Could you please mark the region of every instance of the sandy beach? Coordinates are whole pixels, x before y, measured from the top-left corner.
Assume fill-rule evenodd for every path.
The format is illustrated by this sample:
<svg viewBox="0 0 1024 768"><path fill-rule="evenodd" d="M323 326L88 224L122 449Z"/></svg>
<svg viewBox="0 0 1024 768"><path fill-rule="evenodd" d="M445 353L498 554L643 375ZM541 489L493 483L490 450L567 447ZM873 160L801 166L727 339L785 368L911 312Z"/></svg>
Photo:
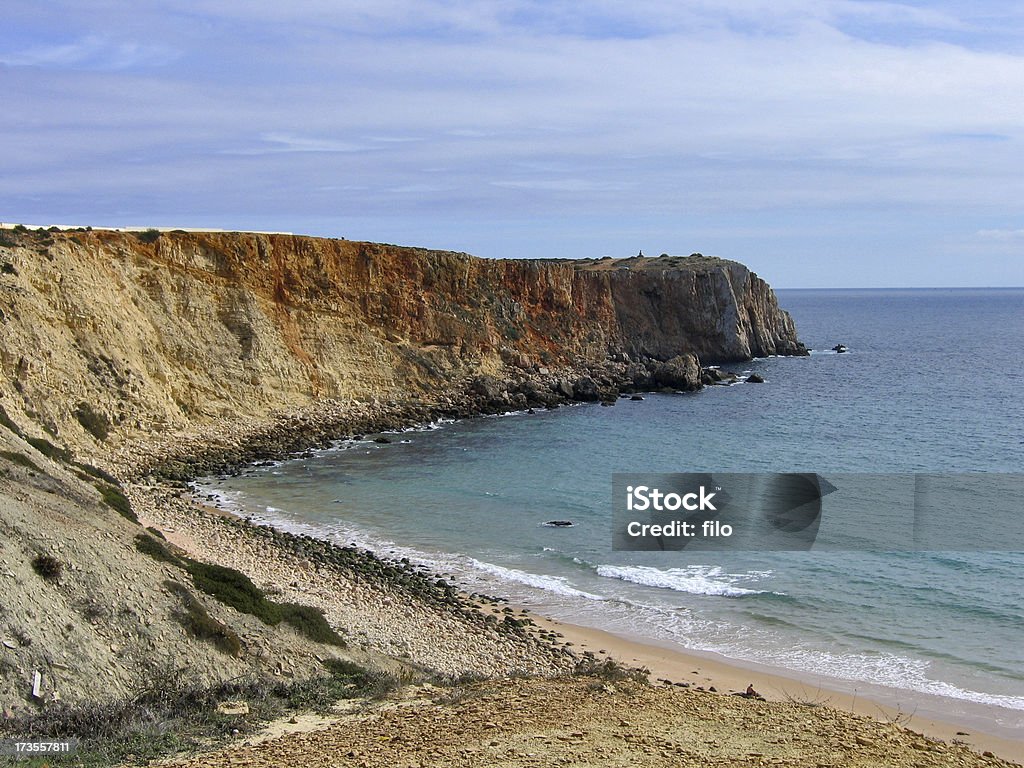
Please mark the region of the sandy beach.
<svg viewBox="0 0 1024 768"><path fill-rule="evenodd" d="M695 654L676 649L663 648L595 629L558 621L531 614L538 623L562 634L577 652L592 652L599 658L610 657L627 664L645 667L650 670L652 683L665 686L664 679L707 690L713 687L720 694L742 693L752 682L756 691L769 701L807 703L868 717L884 723L894 723L943 741L968 744L978 752L988 751L1016 762L1024 762L1024 740L1001 737L986 730L986 724L976 719L956 718L950 711L943 719L941 707L953 708L958 702L931 697L928 708L913 701L912 693L907 692L907 703L898 708L880 703L866 695L852 695L808 676L778 674L775 670L758 669L755 665L746 666L709 654Z"/></svg>
<svg viewBox="0 0 1024 768"><path fill-rule="evenodd" d="M313 763L342 743L354 745L353 729L372 729L377 746L390 739L397 752L351 748L359 758L343 765L479 765L472 757L487 746L488 764L523 765L600 761L624 745L644 743L659 731L657 712L693 708L689 729L717 723L697 751L661 734L662 748L640 753L652 759L644 765L764 764L797 765L985 765L1024 761L1024 742L999 737L971 723L883 706L864 696L852 696L805 678L745 667L727 660L654 646L599 630L545 618L524 607L457 599L476 613L495 617L490 623L475 624L374 585L358 583L322 562L305 560L281 545L282 539L212 507L196 505L189 498L142 492L145 523L161 528L170 541L205 558L240 569L268 592L317 606L363 652L388 654L415 665L455 675L468 672L505 682L479 682L458 693L410 684L399 702L373 703L329 717L296 719L298 724L273 724L267 734L204 757L188 765L281 765ZM380 735L399 716L405 729L452 716L451 698L475 702L474 721L499 723L486 731L505 729L510 740L484 739L473 730L465 743L424 733L421 742ZM587 657L650 670L650 686L571 676L573 667ZM552 698L573 699L572 708L593 708L593 727L582 737L571 737L582 730L549 711ZM518 634L494 630L506 616L531 619ZM622 735L609 743L607 729L629 722L637 742ZM810 761L826 747L846 756L832 762ZM752 683L764 701L733 696ZM805 730L794 739L776 737L796 728ZM512 686L518 714L509 713ZM638 714L638 696L648 709ZM755 728L747 715L758 712ZM664 761L683 755L683 763ZM591 701L597 689L601 702Z"/></svg>

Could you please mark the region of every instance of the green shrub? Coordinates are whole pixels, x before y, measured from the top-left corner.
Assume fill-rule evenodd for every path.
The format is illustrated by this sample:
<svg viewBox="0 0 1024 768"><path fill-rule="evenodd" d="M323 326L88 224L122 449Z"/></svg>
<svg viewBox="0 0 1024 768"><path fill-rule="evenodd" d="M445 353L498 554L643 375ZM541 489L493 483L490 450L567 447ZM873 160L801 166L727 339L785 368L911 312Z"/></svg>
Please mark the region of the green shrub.
<svg viewBox="0 0 1024 768"><path fill-rule="evenodd" d="M371 698L382 698L401 686L401 680L393 674L377 670L368 669L348 660L327 658L321 662L329 670L333 679L347 684L347 689L342 698L354 698L358 696L363 696Z"/></svg>
<svg viewBox="0 0 1024 768"><path fill-rule="evenodd" d="M26 441L45 456L56 461L67 462L71 459L71 452L65 448L60 448L44 438L25 437Z"/></svg>
<svg viewBox="0 0 1024 768"><path fill-rule="evenodd" d="M161 233L156 229L150 228L143 231L134 233L137 238L142 242L147 243L153 243L159 238Z"/></svg>
<svg viewBox="0 0 1024 768"><path fill-rule="evenodd" d="M289 603L281 604L267 599L264 593L244 574L234 569L214 564L204 563L190 559L184 559L184 566L192 576L194 584L198 589L241 612L255 616L267 625L275 626L284 621L313 641L344 647L345 641L330 626L322 612L317 608Z"/></svg>
<svg viewBox="0 0 1024 768"><path fill-rule="evenodd" d="M162 543L158 540L141 532L135 538L135 546L138 551L149 556L158 561L169 563L173 565L179 566L183 565L182 561L176 556Z"/></svg>
<svg viewBox="0 0 1024 768"><path fill-rule="evenodd" d="M132 507L130 502L121 490L114 486L101 483L96 483L97 487L101 494L103 501L110 507L127 519L136 524L140 523Z"/></svg>
<svg viewBox="0 0 1024 768"><path fill-rule="evenodd" d="M0 451L0 455L7 460L31 470L40 471L38 467L25 455L17 452Z"/></svg>
<svg viewBox="0 0 1024 768"><path fill-rule="evenodd" d="M38 554L31 562L32 567L39 576L49 581L55 581L59 579L63 570L63 564L55 558L46 554Z"/></svg>
<svg viewBox="0 0 1024 768"><path fill-rule="evenodd" d="M173 614L174 618L196 638L211 641L220 651L236 657L240 655L242 648L239 636L227 625L211 616L203 604L184 586L176 582L168 580L163 583L167 589L179 597L184 607L184 611Z"/></svg>
<svg viewBox="0 0 1024 768"><path fill-rule="evenodd" d="M73 466L80 470L86 476L93 479L101 480L116 487L120 485L120 481L109 473L99 468L89 464L81 462L73 462Z"/></svg>
<svg viewBox="0 0 1024 768"><path fill-rule="evenodd" d="M306 637L317 642L343 647L347 644L330 625L327 621L322 611L314 607L291 603L279 604L280 614L282 619Z"/></svg>
<svg viewBox="0 0 1024 768"><path fill-rule="evenodd" d="M266 599L264 593L244 574L234 569L214 564L204 563L187 558L184 565L192 577L196 587L207 594L243 613L254 615L266 624L273 625L280 623L281 617L276 604Z"/></svg>
<svg viewBox="0 0 1024 768"><path fill-rule="evenodd" d="M616 682L631 681L648 685L650 670L643 667L638 668L626 666L611 658L607 658L601 661L591 657L585 657L576 666L574 674L578 676L595 677L608 682Z"/></svg>
<svg viewBox="0 0 1024 768"><path fill-rule="evenodd" d="M101 441L105 440L109 436L110 426L110 420L106 415L93 409L89 403L85 402L80 402L75 410L74 415L83 428L85 429L97 439Z"/></svg>

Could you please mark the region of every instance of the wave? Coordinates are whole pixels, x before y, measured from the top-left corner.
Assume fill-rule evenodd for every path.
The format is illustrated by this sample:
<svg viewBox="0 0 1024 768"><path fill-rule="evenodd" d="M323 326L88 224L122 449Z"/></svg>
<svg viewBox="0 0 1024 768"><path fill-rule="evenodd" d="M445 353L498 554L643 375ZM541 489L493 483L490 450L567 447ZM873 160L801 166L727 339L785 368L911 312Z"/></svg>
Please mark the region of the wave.
<svg viewBox="0 0 1024 768"><path fill-rule="evenodd" d="M1024 710L1024 697L979 691L960 687L953 683L928 677L931 664L928 660L910 658L894 654L839 654L818 650L796 649L786 653L763 656L765 661L800 670L814 670L817 674L842 680L868 683L895 689L909 690L927 694L966 701L978 704L1016 710Z"/></svg>
<svg viewBox="0 0 1024 768"><path fill-rule="evenodd" d="M617 579L642 585L699 595L733 597L738 597L761 594L771 594L767 591L736 586L737 582L749 581L767 576L771 572L751 572L744 574L731 574L724 572L721 567L697 565L680 568L660 569L649 566L624 566L600 565L595 569L601 577Z"/></svg>
<svg viewBox="0 0 1024 768"><path fill-rule="evenodd" d="M557 594L570 597L579 597L599 601L606 599L602 596L583 591L571 586L566 577L541 575L504 567L470 558L469 562L476 569L498 577L503 580L515 582Z"/></svg>

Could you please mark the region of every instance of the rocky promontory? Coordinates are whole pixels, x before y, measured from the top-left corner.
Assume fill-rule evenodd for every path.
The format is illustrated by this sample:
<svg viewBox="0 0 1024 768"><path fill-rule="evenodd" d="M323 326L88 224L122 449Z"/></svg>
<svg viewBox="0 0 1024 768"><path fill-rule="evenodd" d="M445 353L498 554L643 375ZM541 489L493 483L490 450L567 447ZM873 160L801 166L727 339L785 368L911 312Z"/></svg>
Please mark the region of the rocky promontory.
<svg viewBox="0 0 1024 768"><path fill-rule="evenodd" d="M710 381L698 366L777 354L805 354L792 323L765 282L738 263L703 256L588 260L490 260L459 253L314 237L234 233L5 230L0 245L0 319L5 337L0 354L0 397L8 413L35 423L62 443L91 450L153 434L198 430L217 423L307 407L318 402L430 398L439 391L461 392L491 408L544 405L559 399L596 400L614 397L614 392L658 388L693 390Z"/></svg>

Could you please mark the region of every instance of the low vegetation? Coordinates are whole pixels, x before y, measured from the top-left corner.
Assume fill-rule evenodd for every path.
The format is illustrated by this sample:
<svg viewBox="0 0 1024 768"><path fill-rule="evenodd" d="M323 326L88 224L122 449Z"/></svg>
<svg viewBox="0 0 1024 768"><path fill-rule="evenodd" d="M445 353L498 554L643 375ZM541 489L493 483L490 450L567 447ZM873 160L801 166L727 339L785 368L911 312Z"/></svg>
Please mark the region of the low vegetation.
<svg viewBox="0 0 1024 768"><path fill-rule="evenodd" d="M58 581L63 571L63 564L57 559L50 555L41 553L34 557L31 563L33 569L39 576L48 581Z"/></svg>
<svg viewBox="0 0 1024 768"><path fill-rule="evenodd" d="M144 231L134 233L137 239L144 243L154 243L159 239L161 232L156 229L151 228Z"/></svg>
<svg viewBox="0 0 1024 768"><path fill-rule="evenodd" d="M135 524L139 524L139 521L132 507L131 503L120 488L103 482L97 482L96 485L100 493L105 504L116 511L124 517Z"/></svg>
<svg viewBox="0 0 1024 768"><path fill-rule="evenodd" d="M324 674L306 680L290 681L252 675L207 688L190 684L187 670L155 669L150 679L130 694L115 701L51 705L41 712L0 721L0 738L63 740L72 738L81 740L77 754L26 760L17 764L37 768L45 765L96 768L119 764L144 764L182 752L207 749L254 732L269 721L296 710L314 710L327 713L339 700L359 698L381 698L399 685L396 678L346 661L330 659L324 661ZM217 705L242 703L246 706L232 708L245 714L223 714Z"/></svg>
<svg viewBox="0 0 1024 768"><path fill-rule="evenodd" d="M9 461L30 470L36 471L40 471L38 466L22 453L7 451L0 451L0 456Z"/></svg>
<svg viewBox="0 0 1024 768"><path fill-rule="evenodd" d="M629 667L611 658L600 660L590 656L585 656L577 665L574 671L575 676L592 677L605 682L616 683L628 681L648 685L649 681L650 670L644 667Z"/></svg>
<svg viewBox="0 0 1024 768"><path fill-rule="evenodd" d="M109 435L111 423L108 417L92 408L90 404L86 402L80 402L77 407L74 414L80 425L97 439L101 441L105 440Z"/></svg>
<svg viewBox="0 0 1024 768"><path fill-rule="evenodd" d="M330 626L320 608L292 603L279 603L271 600L243 573L234 569L214 564L204 563L187 557L175 555L164 543L146 534L139 534L135 540L136 549L161 562L165 562L181 568L190 574L197 589L240 612L255 616L267 625L275 626L283 622L291 626L306 637L320 643L344 647L346 641Z"/></svg>
<svg viewBox="0 0 1024 768"><path fill-rule="evenodd" d="M206 608L187 587L171 580L166 580L163 585L180 599L184 609L174 614L175 619L196 638L210 642L221 651L231 656L240 656L242 649L240 638L230 627L210 615Z"/></svg>

